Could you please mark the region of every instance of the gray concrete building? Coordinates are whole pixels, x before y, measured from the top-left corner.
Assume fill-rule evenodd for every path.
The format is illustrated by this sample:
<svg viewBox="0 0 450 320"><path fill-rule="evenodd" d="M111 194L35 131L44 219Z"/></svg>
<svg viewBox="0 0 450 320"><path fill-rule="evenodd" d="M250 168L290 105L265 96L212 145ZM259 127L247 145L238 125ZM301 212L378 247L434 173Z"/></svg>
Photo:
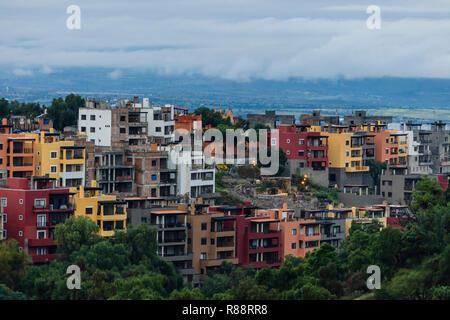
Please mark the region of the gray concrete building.
<svg viewBox="0 0 450 320"><path fill-rule="evenodd" d="M282 115L278 114L274 111L265 110L265 114L247 114L247 119L251 128L253 128L258 123L267 125L271 128L276 128L276 126L280 124L287 125L291 125L295 123L295 115Z"/></svg>

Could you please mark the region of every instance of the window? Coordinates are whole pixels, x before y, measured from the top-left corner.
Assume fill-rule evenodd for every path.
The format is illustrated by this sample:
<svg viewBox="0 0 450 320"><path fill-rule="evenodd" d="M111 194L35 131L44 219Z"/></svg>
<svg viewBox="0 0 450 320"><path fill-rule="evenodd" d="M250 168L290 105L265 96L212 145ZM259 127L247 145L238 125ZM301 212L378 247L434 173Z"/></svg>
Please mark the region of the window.
<svg viewBox="0 0 450 320"><path fill-rule="evenodd" d="M214 245L215 244L215 240L216 239L212 238L210 240L211 245Z"/></svg>
<svg viewBox="0 0 450 320"><path fill-rule="evenodd" d="M0 164L3 164L3 158L0 158Z"/></svg>
<svg viewBox="0 0 450 320"><path fill-rule="evenodd" d="M271 145L273 146L277 145L277 139L276 138L272 138L271 141Z"/></svg>
<svg viewBox="0 0 450 320"><path fill-rule="evenodd" d="M46 248L44 247L38 247L36 251L37 253L37 255L45 255L46 253Z"/></svg>
<svg viewBox="0 0 450 320"><path fill-rule="evenodd" d="M7 221L7 214L3 214L3 222L6 223Z"/></svg>
<svg viewBox="0 0 450 320"><path fill-rule="evenodd" d="M95 127L90 127L90 131L91 133L95 133Z"/></svg>
<svg viewBox="0 0 450 320"><path fill-rule="evenodd" d="M202 223L201 226L201 230L207 230L207 223Z"/></svg>
<svg viewBox="0 0 450 320"><path fill-rule="evenodd" d="M23 199L19 199L19 204L23 204Z"/></svg>
<svg viewBox="0 0 450 320"><path fill-rule="evenodd" d="M0 150L3 150L3 144L0 143Z"/></svg>
<svg viewBox="0 0 450 320"><path fill-rule="evenodd" d="M155 132L161 132L161 127L155 127Z"/></svg>
<svg viewBox="0 0 450 320"><path fill-rule="evenodd" d="M3 239L6 239L7 237L7 231L5 228L3 231Z"/></svg>
<svg viewBox="0 0 450 320"><path fill-rule="evenodd" d="M385 151L386 154L389 154L389 148L386 148Z"/></svg>
<svg viewBox="0 0 450 320"><path fill-rule="evenodd" d="M7 205L7 198L2 198L1 201L1 206L6 207Z"/></svg>
<svg viewBox="0 0 450 320"><path fill-rule="evenodd" d="M206 245L207 243L207 238L201 238L201 245Z"/></svg>
<svg viewBox="0 0 450 320"><path fill-rule="evenodd" d="M156 160L152 160L152 165L153 167L157 166L157 161Z"/></svg>
<svg viewBox="0 0 450 320"><path fill-rule="evenodd" d="M391 198L392 196L392 192L388 192L388 197Z"/></svg>
<svg viewBox="0 0 450 320"><path fill-rule="evenodd" d="M289 143L291 142L290 139L286 139L286 143L290 144Z"/></svg>
<svg viewBox="0 0 450 320"><path fill-rule="evenodd" d="M38 215L37 218L37 227L42 227L46 226L46 215Z"/></svg>
<svg viewBox="0 0 450 320"><path fill-rule="evenodd" d="M96 117L95 115L90 115L90 120L95 121Z"/></svg>
<svg viewBox="0 0 450 320"><path fill-rule="evenodd" d="M349 151L346 151L346 155L348 158L349 155Z"/></svg>
<svg viewBox="0 0 450 320"><path fill-rule="evenodd" d="M151 178L152 181L156 181L157 179L156 175L152 175Z"/></svg>
<svg viewBox="0 0 450 320"><path fill-rule="evenodd" d="M56 173L57 171L57 166L51 166L50 169L51 169L51 173Z"/></svg>
<svg viewBox="0 0 450 320"><path fill-rule="evenodd" d="M18 233L21 238L23 235L23 231L19 231Z"/></svg>
<svg viewBox="0 0 450 320"><path fill-rule="evenodd" d="M286 150L286 155L290 155L290 150Z"/></svg>
<svg viewBox="0 0 450 320"><path fill-rule="evenodd" d="M298 155L303 157L304 155L304 150L299 150L298 153Z"/></svg>
<svg viewBox="0 0 450 320"><path fill-rule="evenodd" d="M81 127L81 132L86 132L86 127Z"/></svg>
<svg viewBox="0 0 450 320"><path fill-rule="evenodd" d="M349 167L349 163L347 161L345 164L345 167Z"/></svg>
<svg viewBox="0 0 450 320"><path fill-rule="evenodd" d="M296 235L297 234L297 230L298 229L294 228L292 230L292 235Z"/></svg>
<svg viewBox="0 0 450 320"><path fill-rule="evenodd" d="M86 115L84 114L81 115L81 120L86 120Z"/></svg>
<svg viewBox="0 0 450 320"><path fill-rule="evenodd" d="M21 222L23 219L23 215L19 215L18 217Z"/></svg>
<svg viewBox="0 0 450 320"><path fill-rule="evenodd" d="M349 140L346 140L346 145L349 145Z"/></svg>
<svg viewBox="0 0 450 320"><path fill-rule="evenodd" d="M299 145L303 145L304 143L304 139L299 139Z"/></svg>
<svg viewBox="0 0 450 320"><path fill-rule="evenodd" d="M302 227L299 228L300 231L300 235L303 235L304 233L304 228Z"/></svg>
<svg viewBox="0 0 450 320"><path fill-rule="evenodd" d="M44 230L38 230L37 233L37 239L45 239L46 237L46 231Z"/></svg>
<svg viewBox="0 0 450 320"><path fill-rule="evenodd" d="M120 132L121 134L125 134L126 132L126 128L120 128Z"/></svg>
<svg viewBox="0 0 450 320"><path fill-rule="evenodd" d="M206 260L206 256L207 257L205 252L203 252L202 254L201 252L200 259L202 260Z"/></svg>
<svg viewBox="0 0 450 320"><path fill-rule="evenodd" d="M124 122L125 120L126 122L126 116L122 116L124 115L120 116L120 121Z"/></svg>
<svg viewBox="0 0 450 320"><path fill-rule="evenodd" d="M301 240L299 240L299 248L303 248L303 241Z"/></svg>
<svg viewBox="0 0 450 320"><path fill-rule="evenodd" d="M292 242L291 245L291 249L296 249L296 242Z"/></svg>
<svg viewBox="0 0 450 320"><path fill-rule="evenodd" d="M57 159L57 151L51 151L50 155L50 159Z"/></svg>
<svg viewBox="0 0 450 320"><path fill-rule="evenodd" d="M34 203L34 207L37 208L45 208L46 206L46 199L35 199Z"/></svg>
<svg viewBox="0 0 450 320"><path fill-rule="evenodd" d="M93 212L93 208L91 207L86 207L85 210L85 214L92 214Z"/></svg>

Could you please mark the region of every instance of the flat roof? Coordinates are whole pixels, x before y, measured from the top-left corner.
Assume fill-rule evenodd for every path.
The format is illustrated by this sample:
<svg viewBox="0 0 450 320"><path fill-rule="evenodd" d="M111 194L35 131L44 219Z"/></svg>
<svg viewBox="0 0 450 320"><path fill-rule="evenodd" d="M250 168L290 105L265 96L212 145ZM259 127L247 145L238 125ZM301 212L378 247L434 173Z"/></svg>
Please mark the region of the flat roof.
<svg viewBox="0 0 450 320"><path fill-rule="evenodd" d="M266 223L279 222L279 220L270 218L258 218L252 217L252 218L251 222L262 223Z"/></svg>
<svg viewBox="0 0 450 320"><path fill-rule="evenodd" d="M223 221L230 220L234 220L237 218L233 217L214 217L210 219L213 221Z"/></svg>
<svg viewBox="0 0 450 320"><path fill-rule="evenodd" d="M107 201L99 201L97 202L101 205L112 204L126 204L126 201L118 200L111 200Z"/></svg>
<svg viewBox="0 0 450 320"><path fill-rule="evenodd" d="M83 146L61 146L61 149L84 149L87 147Z"/></svg>
<svg viewBox="0 0 450 320"><path fill-rule="evenodd" d="M176 214L174 215L181 214L187 214L187 212L182 210L178 210L176 209L172 210L168 209L170 210L160 210L150 211L150 214L162 214L160 215L167 214Z"/></svg>

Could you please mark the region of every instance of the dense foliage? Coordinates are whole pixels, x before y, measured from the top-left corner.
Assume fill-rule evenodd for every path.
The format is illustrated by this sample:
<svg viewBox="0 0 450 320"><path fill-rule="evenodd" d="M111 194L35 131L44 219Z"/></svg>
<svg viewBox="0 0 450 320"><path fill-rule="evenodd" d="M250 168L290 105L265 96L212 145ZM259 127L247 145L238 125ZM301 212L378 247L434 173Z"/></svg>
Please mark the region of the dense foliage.
<svg viewBox="0 0 450 320"><path fill-rule="evenodd" d="M13 115L22 116L35 117L43 113L43 107L38 103L22 103L15 100L13 101L9 101L4 98L0 98L0 118L7 117Z"/></svg>

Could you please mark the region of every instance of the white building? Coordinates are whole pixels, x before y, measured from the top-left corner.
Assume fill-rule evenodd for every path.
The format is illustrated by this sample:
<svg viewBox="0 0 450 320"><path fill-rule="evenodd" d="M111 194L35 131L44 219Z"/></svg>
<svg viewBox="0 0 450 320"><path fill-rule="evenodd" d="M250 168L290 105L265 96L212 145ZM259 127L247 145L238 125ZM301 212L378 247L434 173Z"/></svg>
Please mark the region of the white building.
<svg viewBox="0 0 450 320"><path fill-rule="evenodd" d="M182 151L180 152L178 147L173 147L169 153L169 161L168 166L171 168L177 168L177 194L183 196L188 194L191 199L199 197L206 194L210 194L215 192L215 170L214 166L206 166L204 159L203 151Z"/></svg>
<svg viewBox="0 0 450 320"><path fill-rule="evenodd" d="M96 146L111 146L111 125L112 121L111 110L109 109L83 108L79 108L78 129L78 133L87 135L87 140L94 142Z"/></svg>

